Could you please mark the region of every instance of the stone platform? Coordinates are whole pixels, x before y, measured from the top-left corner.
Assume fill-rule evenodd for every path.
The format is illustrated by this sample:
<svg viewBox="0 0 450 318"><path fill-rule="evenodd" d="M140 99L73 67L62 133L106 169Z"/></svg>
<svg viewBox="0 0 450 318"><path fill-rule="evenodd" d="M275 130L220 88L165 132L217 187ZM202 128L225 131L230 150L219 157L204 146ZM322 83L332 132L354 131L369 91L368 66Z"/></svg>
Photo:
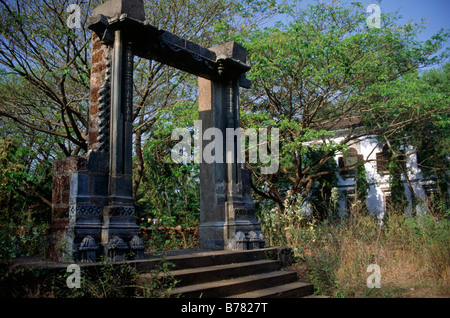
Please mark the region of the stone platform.
<svg viewBox="0 0 450 318"><path fill-rule="evenodd" d="M152 280L152 275L169 275L179 282L169 293L169 297L200 298L224 298L229 297L233 298L292 297L305 297L313 294L313 286L306 282L298 280L296 272L284 269L292 263L292 253L290 249L279 247L272 247L252 250L234 251L200 250L193 249L145 253L144 259L112 262L113 266L120 266L124 264L134 267L139 274L138 285L143 286L147 282ZM65 270L70 263L57 262L36 258L23 258L14 260L12 267L41 268L52 270ZM173 265L169 273L154 273L164 261ZM103 263L78 263L83 268L100 267Z"/></svg>

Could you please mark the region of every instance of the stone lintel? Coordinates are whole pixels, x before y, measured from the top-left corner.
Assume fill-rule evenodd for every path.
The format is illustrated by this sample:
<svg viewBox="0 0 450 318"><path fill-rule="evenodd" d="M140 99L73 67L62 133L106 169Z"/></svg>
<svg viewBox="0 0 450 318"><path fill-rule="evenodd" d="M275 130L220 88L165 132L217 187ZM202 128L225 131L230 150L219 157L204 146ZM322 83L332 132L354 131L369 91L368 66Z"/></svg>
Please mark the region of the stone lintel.
<svg viewBox="0 0 450 318"><path fill-rule="evenodd" d="M239 77L240 86L246 88L250 87L249 81L245 78L245 74L251 67L245 64L246 58L246 52L245 48L235 42L228 42L218 46L208 49L165 30L159 29L145 22L140 21L127 15L118 16L108 19L101 15L99 16L91 16L88 20L88 28L94 31L103 41L112 43L111 35L113 30L123 30L125 33L126 41L132 44L133 54L142 58L151 59L179 69L198 76L214 81L222 81L223 79L219 73L219 66L222 65L226 66L228 72Z"/></svg>

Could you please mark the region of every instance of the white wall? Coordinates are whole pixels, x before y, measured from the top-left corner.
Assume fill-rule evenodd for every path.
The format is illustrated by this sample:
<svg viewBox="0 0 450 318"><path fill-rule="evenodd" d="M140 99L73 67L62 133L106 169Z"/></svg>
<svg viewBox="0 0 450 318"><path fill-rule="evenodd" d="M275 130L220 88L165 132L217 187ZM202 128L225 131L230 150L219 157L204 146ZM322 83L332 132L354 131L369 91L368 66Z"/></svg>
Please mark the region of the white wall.
<svg viewBox="0 0 450 318"><path fill-rule="evenodd" d="M381 152L382 147L375 138L371 137L348 145L358 150L358 153L363 155L365 160L369 160L365 164L367 182L368 180L370 187L366 201L368 209L380 218L384 216L384 191L389 190L389 178L388 174L383 175L377 174L376 153ZM421 185L422 175L417 165L417 157L412 148L406 149L407 159L406 165L409 172L408 176L411 181L416 197L420 200L426 201L426 195L424 190ZM349 189L354 188L354 178L344 178L338 173L338 186L341 195L339 203L341 208L340 214L345 214L345 201L344 192ZM405 181L404 185L406 197L409 201L411 196L407 185ZM340 142L343 138L338 136L333 141ZM339 153L334 157L337 163L339 157L343 155ZM411 203L409 207L406 212L410 212L411 208ZM417 212L422 212L420 207Z"/></svg>

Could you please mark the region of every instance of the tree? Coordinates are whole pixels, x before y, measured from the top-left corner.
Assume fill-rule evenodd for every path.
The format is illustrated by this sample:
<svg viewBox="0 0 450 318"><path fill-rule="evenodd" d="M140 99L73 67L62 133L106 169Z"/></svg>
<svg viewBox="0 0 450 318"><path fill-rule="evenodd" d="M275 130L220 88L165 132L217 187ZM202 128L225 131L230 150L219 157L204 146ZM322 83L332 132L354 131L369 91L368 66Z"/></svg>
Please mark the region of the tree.
<svg viewBox="0 0 450 318"><path fill-rule="evenodd" d="M19 1L15 2L2 0L0 10L2 24L0 30L0 62L3 80L0 92L0 115L9 118L24 128L25 135L37 130L55 138L55 150L59 148L66 156L80 153L87 150L87 116L89 89L89 56L90 32L85 29L70 29L66 24L66 13L67 1L46 1L31 2ZM88 15L86 10L81 16L81 20L84 25Z"/></svg>
<svg viewBox="0 0 450 318"><path fill-rule="evenodd" d="M208 1L174 0L166 2L152 0L145 1L147 18L151 24L206 47L217 45L229 40L229 35L234 33L245 34L258 27L279 11L284 5L277 5L275 1L269 0L258 1L254 0L236 1L232 0ZM152 134L152 126L158 119L159 110L164 109L169 110L177 105L180 101L186 101L188 106L196 109L197 89L197 78L188 74L153 61L143 61L139 60L136 68L137 72L135 89L136 97L134 117L135 148L137 169L134 177L133 194L135 195L143 177L145 164L142 150L143 136Z"/></svg>
<svg viewBox="0 0 450 318"><path fill-rule="evenodd" d="M136 195L136 202L138 216L142 218L150 218L162 221L167 225L173 225L180 224L184 226L198 225L200 208L199 197L199 165L194 163L176 163L172 161L171 150L177 142L171 138L172 132L177 128L193 128L193 122L198 116L196 109L180 102L169 110L158 110L158 118L152 126L152 137L145 142L143 149L144 167L143 182Z"/></svg>
<svg viewBox="0 0 450 318"><path fill-rule="evenodd" d="M1 76L0 89L0 116L20 127L20 134L24 139L38 131L52 139L53 151L57 156L86 155L88 147L88 118L90 86L90 42L91 32L85 27L87 18L91 15L92 9L104 1L96 0L70 2L66 0L12 1L0 0L0 17L2 21L0 28L0 72ZM144 0L146 16L150 23L207 47L221 43L221 33L238 32L252 29L277 12L278 7L272 0L258 1L253 0L239 1L227 0L213 1L198 1L182 0L160 1ZM135 196L144 172L142 145L147 138L151 138L152 126L158 119L158 109L169 109L181 100L195 101L197 85L196 79L179 71L153 61L137 59L135 65L134 98L134 111L133 115L136 165L133 192ZM67 24L69 4L77 4L80 8L80 20L81 28L70 28Z"/></svg>
<svg viewBox="0 0 450 318"><path fill-rule="evenodd" d="M290 24L279 23L273 27L253 32L245 44L249 52L249 58L252 68L250 75L253 85L243 101L244 112L261 126L280 127L280 170L272 175L261 175L253 165L247 164L255 176L254 190L260 195L277 203L282 212L285 193L289 190L307 197L315 187L315 181L326 175L356 167L347 167L322 170L337 151L344 151L349 142L373 135L388 136L398 131L441 115L447 110L426 98L415 95L414 88L405 78L416 69L436 63L443 56L433 57L450 33L442 31L424 43L416 41L415 36L422 26L414 25L395 25L396 15L383 14L381 28L369 28L365 23L366 19L365 10L361 3L354 3L348 8L335 4L324 4L320 3L299 11L292 11ZM349 130L338 142L333 141L333 130L343 126L347 121ZM304 155L311 151L319 151L320 155L315 160L307 162ZM364 124L364 129L358 129L350 123ZM408 94L401 95L404 86L408 86ZM252 123L252 119L247 119L247 123Z"/></svg>
<svg viewBox="0 0 450 318"><path fill-rule="evenodd" d="M367 181L367 176L366 170L364 164L364 162L359 162L356 169L355 178L355 201L359 203L359 209L362 213L366 213L369 211L366 202L367 195L370 187L369 183Z"/></svg>
<svg viewBox="0 0 450 318"><path fill-rule="evenodd" d="M37 142L41 142L39 132L32 138L22 141L18 136L14 136L14 127L3 126L0 128L13 128L8 131L10 135L5 137L4 130L0 130L0 272L4 271L2 265L6 264L11 257L32 255L45 251L45 236L51 204L46 198L51 195L51 163L46 155L46 149L41 149L41 154L37 154L32 145Z"/></svg>

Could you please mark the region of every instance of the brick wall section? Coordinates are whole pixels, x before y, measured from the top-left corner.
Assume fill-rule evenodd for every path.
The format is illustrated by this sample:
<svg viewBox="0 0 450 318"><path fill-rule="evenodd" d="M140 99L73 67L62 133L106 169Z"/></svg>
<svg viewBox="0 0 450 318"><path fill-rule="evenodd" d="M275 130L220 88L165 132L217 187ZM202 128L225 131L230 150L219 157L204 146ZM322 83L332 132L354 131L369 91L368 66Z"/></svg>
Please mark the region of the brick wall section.
<svg viewBox="0 0 450 318"><path fill-rule="evenodd" d="M53 183L52 206L52 224L48 241L48 252L47 257L54 260L58 260L62 254L61 245L63 244L69 222L69 209L70 187L71 176L75 173L82 171L87 172L87 159L79 156L73 156L55 160L53 164ZM107 59L110 53L108 46L101 43L97 35L93 32L91 42L91 65L90 88L89 131L88 150L93 151L98 150L99 122L99 91L106 77Z"/></svg>
<svg viewBox="0 0 450 318"><path fill-rule="evenodd" d="M83 157L75 156L58 159L53 162L53 182L52 205L52 225L50 231L48 253L47 257L51 259L58 260L61 254L60 248L69 222L69 208L70 184L71 176L79 171L86 170L87 168L87 160Z"/></svg>
<svg viewBox="0 0 450 318"><path fill-rule="evenodd" d="M99 104L98 100L99 96L99 90L105 79L106 73L106 67L107 57L109 54L109 47L101 43L99 37L93 32L91 43L91 64L90 87L90 99L89 122L89 150L98 150L98 143L97 138L99 135L98 114L99 112L98 108Z"/></svg>

